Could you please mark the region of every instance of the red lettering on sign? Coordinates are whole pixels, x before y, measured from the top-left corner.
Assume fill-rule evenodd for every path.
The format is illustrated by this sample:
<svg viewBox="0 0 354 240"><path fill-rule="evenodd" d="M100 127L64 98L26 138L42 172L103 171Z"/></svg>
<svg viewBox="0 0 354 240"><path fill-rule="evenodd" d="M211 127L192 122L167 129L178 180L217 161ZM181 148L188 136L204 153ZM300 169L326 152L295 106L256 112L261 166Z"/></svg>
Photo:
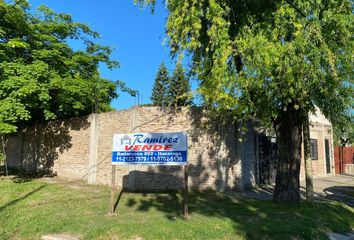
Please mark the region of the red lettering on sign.
<svg viewBox="0 0 354 240"><path fill-rule="evenodd" d="M150 151L152 149L153 145L143 145L142 149L140 150L146 150Z"/></svg>
<svg viewBox="0 0 354 240"><path fill-rule="evenodd" d="M157 151L155 150L160 150L164 147L161 145L154 145L153 150Z"/></svg>
<svg viewBox="0 0 354 240"><path fill-rule="evenodd" d="M131 150L133 146L133 145L130 146L126 145L125 146L125 151Z"/></svg>
<svg viewBox="0 0 354 240"><path fill-rule="evenodd" d="M165 145L164 148L164 150L172 150L172 145Z"/></svg>
<svg viewBox="0 0 354 240"><path fill-rule="evenodd" d="M155 145L125 145L125 151L149 151L153 150L156 151L163 150L168 151L172 150L172 145L168 144L169 145L161 145L157 144Z"/></svg>
<svg viewBox="0 0 354 240"><path fill-rule="evenodd" d="M141 147L141 145L134 145L134 151L139 151Z"/></svg>

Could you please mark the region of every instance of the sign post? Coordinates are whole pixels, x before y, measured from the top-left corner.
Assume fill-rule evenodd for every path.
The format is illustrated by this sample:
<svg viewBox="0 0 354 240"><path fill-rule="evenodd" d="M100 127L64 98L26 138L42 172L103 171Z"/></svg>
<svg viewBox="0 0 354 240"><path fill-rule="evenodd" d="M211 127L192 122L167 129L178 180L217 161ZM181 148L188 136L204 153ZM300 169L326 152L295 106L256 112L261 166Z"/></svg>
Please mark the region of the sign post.
<svg viewBox="0 0 354 240"><path fill-rule="evenodd" d="M114 214L114 208L115 202L114 204L115 196L115 181L116 169L116 165L112 165L112 174L111 187L110 204L109 214L112 215Z"/></svg>
<svg viewBox="0 0 354 240"><path fill-rule="evenodd" d="M185 132L174 132L170 133L144 133L122 134L115 134L113 137L112 164L112 175L110 213L113 214L114 210L115 180L115 165L121 165L139 164L144 165L175 165L184 166L184 216L188 218L188 167L187 152L188 148L187 135Z"/></svg>
<svg viewBox="0 0 354 240"><path fill-rule="evenodd" d="M184 168L184 216L186 219L189 218L189 213L188 209L189 203L188 186L188 165L185 165Z"/></svg>

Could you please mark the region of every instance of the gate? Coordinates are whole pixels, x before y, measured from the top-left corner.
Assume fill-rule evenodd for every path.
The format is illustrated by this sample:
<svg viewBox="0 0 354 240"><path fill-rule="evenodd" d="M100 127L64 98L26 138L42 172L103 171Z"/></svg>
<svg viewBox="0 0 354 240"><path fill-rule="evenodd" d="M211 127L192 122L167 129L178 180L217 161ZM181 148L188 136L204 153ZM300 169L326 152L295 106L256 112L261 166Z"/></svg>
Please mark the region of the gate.
<svg viewBox="0 0 354 240"><path fill-rule="evenodd" d="M344 166L347 164L354 164L354 147L342 147L336 146L334 149L335 170L335 174L340 174L344 173Z"/></svg>
<svg viewBox="0 0 354 240"><path fill-rule="evenodd" d="M272 137L268 137L264 135L258 135L259 149L259 172L259 184L270 184L275 183L276 175L277 158L278 154L276 140L276 138Z"/></svg>

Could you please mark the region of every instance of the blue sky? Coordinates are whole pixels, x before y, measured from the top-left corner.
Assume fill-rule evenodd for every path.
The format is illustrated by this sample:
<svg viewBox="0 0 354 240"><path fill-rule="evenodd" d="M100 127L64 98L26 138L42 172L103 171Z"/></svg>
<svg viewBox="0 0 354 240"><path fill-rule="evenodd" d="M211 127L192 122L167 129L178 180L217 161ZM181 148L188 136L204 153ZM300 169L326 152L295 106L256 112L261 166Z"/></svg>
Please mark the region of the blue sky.
<svg viewBox="0 0 354 240"><path fill-rule="evenodd" d="M172 73L174 63L169 56L169 50L167 46L162 44L165 37L164 28L167 11L159 0L153 15L149 9L143 10L133 4L134 0L77 0L73 1L65 0L29 0L32 7L36 8L40 5L44 4L58 12L68 13L72 15L74 20L80 22L88 24L94 30L101 34L101 39L98 40L99 43L110 46L114 48L112 58L120 62L120 68L111 71L101 66L100 71L102 77L112 80L123 80L130 87L140 92L142 96L142 103L150 103L151 91L155 76L159 65L164 61ZM120 97L112 102L112 106L117 109L124 109L133 106L136 100L128 94L120 93ZM81 46L71 42L71 44L75 48Z"/></svg>

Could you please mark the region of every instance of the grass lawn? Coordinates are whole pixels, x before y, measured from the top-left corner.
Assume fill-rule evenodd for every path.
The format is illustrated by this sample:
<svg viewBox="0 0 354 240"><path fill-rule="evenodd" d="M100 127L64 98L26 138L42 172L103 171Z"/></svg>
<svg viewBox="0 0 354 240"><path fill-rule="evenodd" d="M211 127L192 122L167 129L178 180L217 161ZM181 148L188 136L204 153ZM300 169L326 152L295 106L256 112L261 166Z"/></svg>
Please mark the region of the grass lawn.
<svg viewBox="0 0 354 240"><path fill-rule="evenodd" d="M109 217L105 216L108 210L110 191L108 187L96 186L89 186L84 184L48 183L42 179L37 180L14 178L1 178L0 183L0 239L40 239L42 235L54 233L67 233L76 235L83 239L250 239L326 239L325 233L329 231L342 232L349 232L354 226L354 209L337 202L331 202L311 204L303 202L299 208L289 208L285 206L274 204L270 201L250 200L235 200L224 194L212 192L192 193L190 197L190 220L184 220L181 213L182 205L182 198L180 193L160 193L156 194L128 193L122 193L116 211L117 215Z"/></svg>

